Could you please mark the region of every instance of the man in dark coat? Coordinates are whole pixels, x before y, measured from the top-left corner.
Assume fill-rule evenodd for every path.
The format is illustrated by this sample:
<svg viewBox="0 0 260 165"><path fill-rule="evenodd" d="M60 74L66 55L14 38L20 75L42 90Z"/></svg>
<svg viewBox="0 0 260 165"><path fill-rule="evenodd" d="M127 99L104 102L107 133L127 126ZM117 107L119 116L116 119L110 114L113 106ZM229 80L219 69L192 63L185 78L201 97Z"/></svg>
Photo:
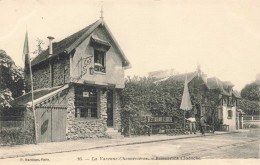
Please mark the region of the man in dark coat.
<svg viewBox="0 0 260 165"><path fill-rule="evenodd" d="M202 135L205 136L206 120L206 119L204 115L203 115L200 120L200 124L201 130Z"/></svg>

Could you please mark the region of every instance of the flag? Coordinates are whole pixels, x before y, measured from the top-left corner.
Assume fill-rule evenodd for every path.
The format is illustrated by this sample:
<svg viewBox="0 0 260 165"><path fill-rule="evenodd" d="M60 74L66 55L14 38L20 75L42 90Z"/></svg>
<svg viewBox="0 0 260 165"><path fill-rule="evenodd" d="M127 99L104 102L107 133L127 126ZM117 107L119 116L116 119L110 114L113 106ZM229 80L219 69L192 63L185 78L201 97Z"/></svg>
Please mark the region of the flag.
<svg viewBox="0 0 260 165"><path fill-rule="evenodd" d="M35 142L37 145L38 141L37 126L36 122L37 123L36 115L35 113L34 100L33 83L32 72L30 58L29 49L28 36L28 32L26 31L25 39L24 44L23 54L23 58L25 65L24 67L25 75L28 74L30 75L31 86L32 106L34 119L35 135ZM26 85L26 88L28 88L28 82ZM25 78L26 80L26 77Z"/></svg>
<svg viewBox="0 0 260 165"><path fill-rule="evenodd" d="M29 49L28 38L28 34L26 30L26 32L24 44L23 55L23 59L25 66L24 64L24 69L25 73L29 73L30 69L30 58Z"/></svg>
<svg viewBox="0 0 260 165"><path fill-rule="evenodd" d="M192 108L192 106L189 93L188 88L187 76L186 74L184 88L182 99L182 100L181 104L180 109L185 110L191 110Z"/></svg>

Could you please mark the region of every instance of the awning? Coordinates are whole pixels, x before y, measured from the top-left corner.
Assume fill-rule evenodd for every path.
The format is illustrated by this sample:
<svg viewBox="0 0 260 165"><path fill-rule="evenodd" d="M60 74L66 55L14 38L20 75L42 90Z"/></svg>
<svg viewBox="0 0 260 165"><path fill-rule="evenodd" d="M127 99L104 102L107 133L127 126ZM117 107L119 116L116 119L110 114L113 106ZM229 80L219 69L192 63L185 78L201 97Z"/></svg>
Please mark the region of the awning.
<svg viewBox="0 0 260 165"><path fill-rule="evenodd" d="M92 37L91 35L90 45L96 49L102 51L108 51L110 49L111 45L109 42L99 39L98 37L93 35Z"/></svg>

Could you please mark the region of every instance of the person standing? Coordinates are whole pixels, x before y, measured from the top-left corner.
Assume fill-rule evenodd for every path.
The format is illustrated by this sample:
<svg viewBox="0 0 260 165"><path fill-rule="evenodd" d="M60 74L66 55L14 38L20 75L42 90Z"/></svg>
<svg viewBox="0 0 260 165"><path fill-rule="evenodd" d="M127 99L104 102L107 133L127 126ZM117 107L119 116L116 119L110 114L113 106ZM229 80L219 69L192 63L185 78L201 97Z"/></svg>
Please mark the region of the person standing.
<svg viewBox="0 0 260 165"><path fill-rule="evenodd" d="M191 133L192 135L192 131L195 135L196 133L196 121L194 117L191 117L187 119L189 122L190 135Z"/></svg>
<svg viewBox="0 0 260 165"><path fill-rule="evenodd" d="M200 120L200 124L201 130L202 135L205 136L206 120L206 119L204 115L203 115Z"/></svg>

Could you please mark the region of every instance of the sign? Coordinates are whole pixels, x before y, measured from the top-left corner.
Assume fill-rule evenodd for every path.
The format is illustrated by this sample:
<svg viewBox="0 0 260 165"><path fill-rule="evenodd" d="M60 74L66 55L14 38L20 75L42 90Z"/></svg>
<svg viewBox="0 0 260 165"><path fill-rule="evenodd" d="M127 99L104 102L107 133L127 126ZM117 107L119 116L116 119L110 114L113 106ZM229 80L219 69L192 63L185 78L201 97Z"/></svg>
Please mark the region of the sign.
<svg viewBox="0 0 260 165"><path fill-rule="evenodd" d="M89 92L83 92L83 97L89 97Z"/></svg>

